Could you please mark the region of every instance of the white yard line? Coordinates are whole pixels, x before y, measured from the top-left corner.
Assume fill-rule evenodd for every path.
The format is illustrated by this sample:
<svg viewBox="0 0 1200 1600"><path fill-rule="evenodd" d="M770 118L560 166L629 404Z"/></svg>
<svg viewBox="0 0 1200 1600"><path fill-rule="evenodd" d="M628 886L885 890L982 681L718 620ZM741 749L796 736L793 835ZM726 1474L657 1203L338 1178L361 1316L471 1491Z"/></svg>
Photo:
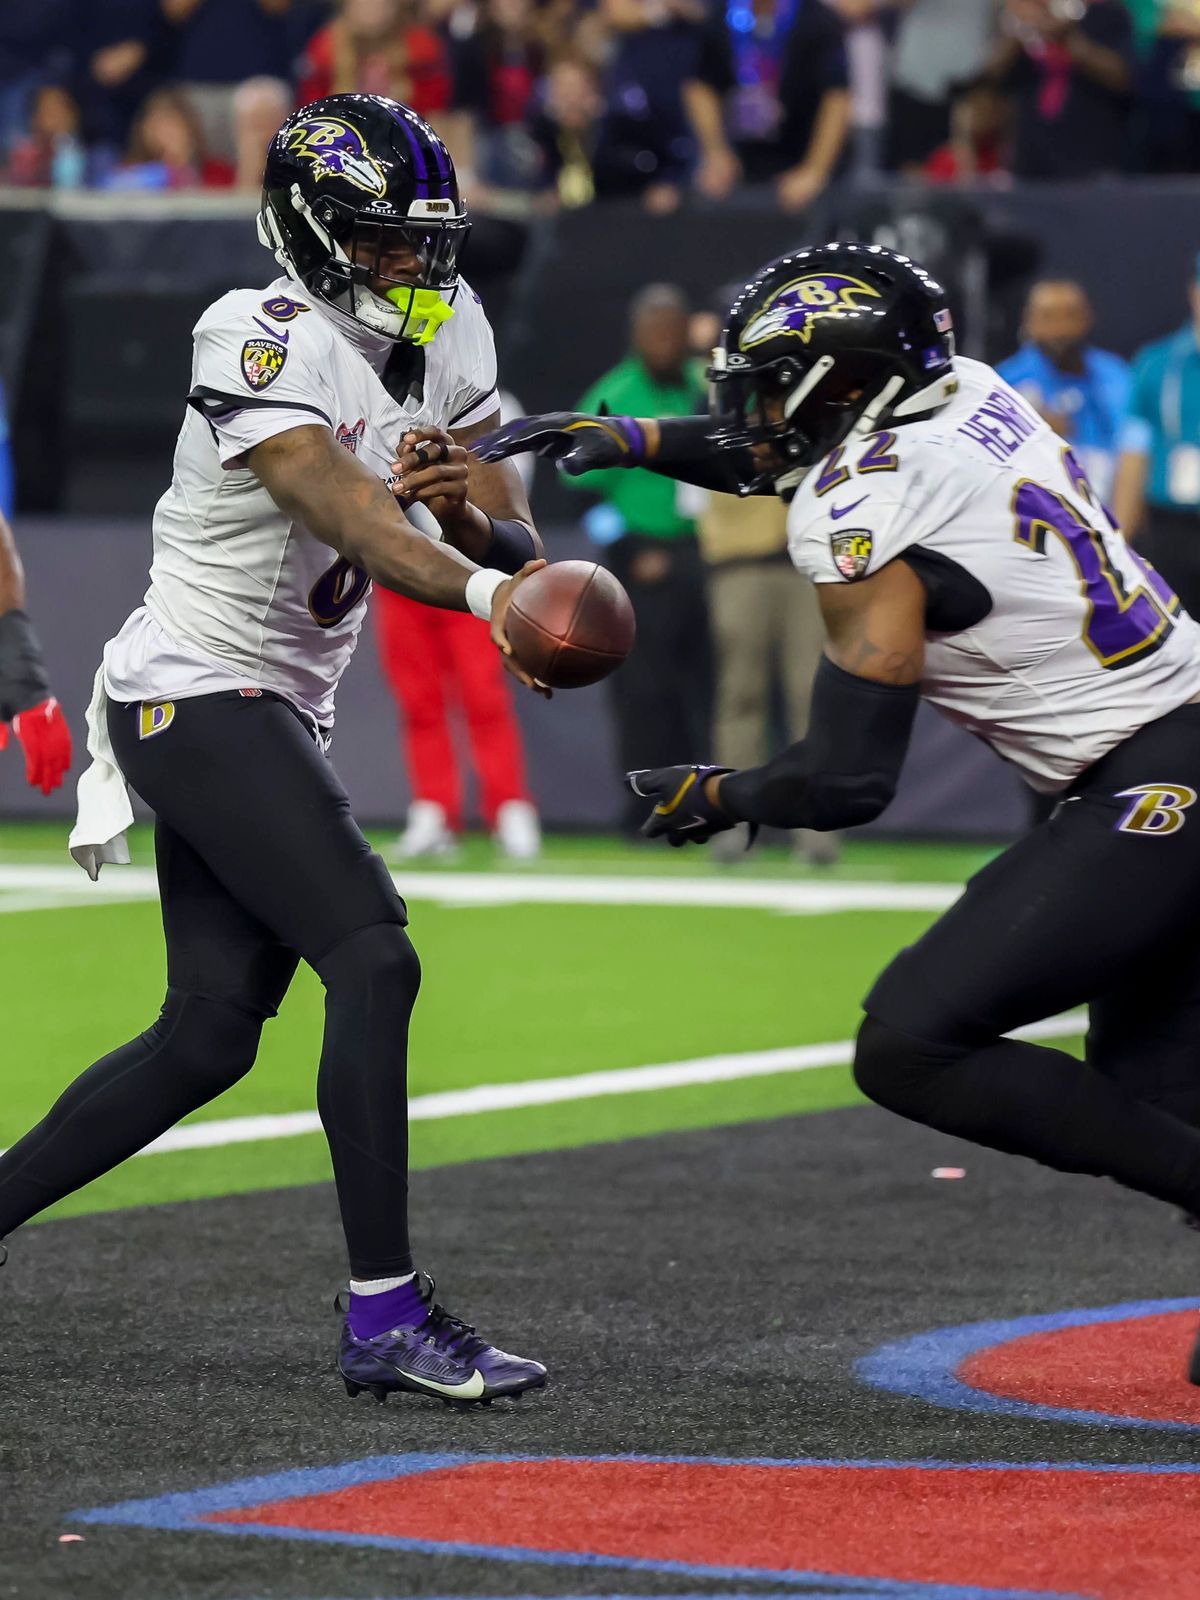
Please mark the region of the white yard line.
<svg viewBox="0 0 1200 1600"><path fill-rule="evenodd" d="M854 911L940 911L957 899L962 887L951 883L903 883L807 880L620 876L616 875L406 871L392 874L399 891L408 898L448 906L492 907L524 903L576 905L647 906L766 910L796 915L815 915ZM33 909L38 895L46 895L46 907L156 899L157 885L153 868L131 866L103 868L98 884L90 884L79 868L69 865L4 864L0 866L0 911Z"/></svg>
<svg viewBox="0 0 1200 1600"><path fill-rule="evenodd" d="M467 1089L416 1096L409 1103L410 1121L435 1120L625 1094L629 1094L849 1065L853 1056L853 1041L847 1039L828 1043L695 1058L682 1061L514 1083L482 1085ZM320 1132L321 1125L315 1110L207 1121L175 1127L138 1153L148 1155L279 1139ZM1023 1038L1050 1039L1078 1035L1088 1026L1084 1013L1073 1013L1047 1020L1020 1031Z"/></svg>

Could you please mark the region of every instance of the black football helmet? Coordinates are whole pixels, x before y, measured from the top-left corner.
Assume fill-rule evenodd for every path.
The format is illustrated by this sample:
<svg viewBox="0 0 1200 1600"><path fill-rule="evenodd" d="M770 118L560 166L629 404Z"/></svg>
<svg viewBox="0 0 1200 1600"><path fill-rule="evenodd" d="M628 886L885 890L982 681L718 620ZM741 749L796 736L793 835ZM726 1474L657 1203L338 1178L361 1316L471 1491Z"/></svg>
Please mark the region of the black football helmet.
<svg viewBox="0 0 1200 1600"><path fill-rule="evenodd" d="M772 484L780 493L792 492L810 468L846 439L927 416L945 404L958 387L953 370L954 340L945 291L925 270L906 257L875 244L833 243L794 252L767 265L744 287L732 307L708 373L715 444L729 451L740 493L755 493ZM769 454L750 448L769 444Z"/></svg>
<svg viewBox="0 0 1200 1600"><path fill-rule="evenodd" d="M269 144L258 225L259 237L289 274L316 295L380 335L423 345L453 313L458 257L470 227L459 193L452 158L439 136L413 110L384 96L349 93L330 96L302 107L288 118ZM399 259L414 261L415 269L400 277L384 269Z"/></svg>

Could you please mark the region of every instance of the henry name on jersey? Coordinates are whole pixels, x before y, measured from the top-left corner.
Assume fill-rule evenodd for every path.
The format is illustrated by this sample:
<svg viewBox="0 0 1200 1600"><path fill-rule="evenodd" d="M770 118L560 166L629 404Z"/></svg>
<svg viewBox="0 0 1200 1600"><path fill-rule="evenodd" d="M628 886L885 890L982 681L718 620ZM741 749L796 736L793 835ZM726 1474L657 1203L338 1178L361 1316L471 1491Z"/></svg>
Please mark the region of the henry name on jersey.
<svg viewBox="0 0 1200 1600"><path fill-rule="evenodd" d="M957 395L933 416L838 447L801 483L788 512L789 545L794 563L817 584L855 582L904 554L928 589L928 634L922 695L951 719L984 739L1039 789L1055 792L1138 728L1200 694L1200 627L1181 611L1171 590L1115 529L1069 448L1011 387L983 362L956 359Z"/></svg>
<svg viewBox="0 0 1200 1600"><path fill-rule="evenodd" d="M434 343L421 350L386 340L282 276L264 290L235 290L213 303L196 324L189 408L176 445L172 482L153 513L154 557L144 607L135 612L105 651L105 690L115 700L157 699L248 687L274 689L323 727L332 723L336 685L354 649L365 612L368 578L284 514L245 464L246 453L270 437L294 427L323 425L385 481L405 431L419 427L467 428L497 410L495 345L483 307L461 279L453 312ZM429 537L441 537L434 519L417 505L407 515Z"/></svg>

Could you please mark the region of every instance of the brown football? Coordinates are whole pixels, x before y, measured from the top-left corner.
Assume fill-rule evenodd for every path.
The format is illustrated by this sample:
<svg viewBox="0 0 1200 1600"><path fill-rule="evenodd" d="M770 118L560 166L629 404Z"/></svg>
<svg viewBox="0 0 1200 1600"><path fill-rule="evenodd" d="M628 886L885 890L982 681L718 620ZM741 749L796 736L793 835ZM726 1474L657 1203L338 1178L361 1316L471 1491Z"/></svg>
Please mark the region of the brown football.
<svg viewBox="0 0 1200 1600"><path fill-rule="evenodd" d="M506 616L506 631L516 659L529 673L548 686L564 689L594 684L613 672L627 658L635 639L635 621L631 602L619 581L609 571L591 562L569 560L550 564L519 584Z"/></svg>

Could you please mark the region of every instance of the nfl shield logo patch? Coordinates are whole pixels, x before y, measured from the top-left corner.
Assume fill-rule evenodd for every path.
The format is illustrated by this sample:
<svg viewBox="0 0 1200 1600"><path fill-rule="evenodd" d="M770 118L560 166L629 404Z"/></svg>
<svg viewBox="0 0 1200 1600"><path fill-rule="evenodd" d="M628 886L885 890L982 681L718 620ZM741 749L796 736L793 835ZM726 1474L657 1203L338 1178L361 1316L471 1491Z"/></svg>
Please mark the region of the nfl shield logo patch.
<svg viewBox="0 0 1200 1600"><path fill-rule="evenodd" d="M873 548L873 535L868 530L841 530L831 534L831 549L835 565L844 578L852 581L863 576L869 565Z"/></svg>
<svg viewBox="0 0 1200 1600"><path fill-rule="evenodd" d="M283 368L287 355L287 347L278 340L266 337L246 339L242 349L241 364L244 379L251 390L258 392L264 390L274 382Z"/></svg>

